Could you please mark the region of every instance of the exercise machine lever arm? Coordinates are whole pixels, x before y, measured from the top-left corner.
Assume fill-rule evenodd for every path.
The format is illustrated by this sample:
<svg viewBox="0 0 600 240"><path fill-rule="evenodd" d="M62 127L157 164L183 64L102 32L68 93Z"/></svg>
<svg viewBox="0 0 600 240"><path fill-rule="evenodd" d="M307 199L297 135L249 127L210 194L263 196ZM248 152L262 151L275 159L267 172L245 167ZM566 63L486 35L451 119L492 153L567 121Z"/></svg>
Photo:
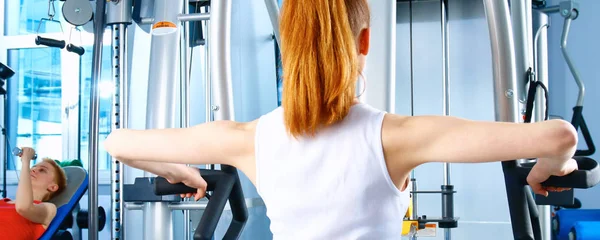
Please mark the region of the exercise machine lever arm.
<svg viewBox="0 0 600 240"><path fill-rule="evenodd" d="M194 234L194 240L205 239L212 239L219 220L226 203L229 201L233 218L225 235L224 239L238 239L248 218L248 214L246 205L239 178L235 168L225 165L221 165L222 170L212 170L200 169L200 173L207 183L207 191L214 191L198 225ZM187 193L194 193L198 190L187 186L182 183L172 184L168 182L165 178L157 177L154 181L154 193L157 195L167 195Z"/></svg>
<svg viewBox="0 0 600 240"><path fill-rule="evenodd" d="M578 14L575 8L572 13L565 17L561 38L561 51L567 64L572 75L579 88L579 92L576 106L583 106L584 99L585 93L585 87L580 77L579 73L575 67L573 62L567 50L567 44L568 36L570 29L571 21L576 18Z"/></svg>

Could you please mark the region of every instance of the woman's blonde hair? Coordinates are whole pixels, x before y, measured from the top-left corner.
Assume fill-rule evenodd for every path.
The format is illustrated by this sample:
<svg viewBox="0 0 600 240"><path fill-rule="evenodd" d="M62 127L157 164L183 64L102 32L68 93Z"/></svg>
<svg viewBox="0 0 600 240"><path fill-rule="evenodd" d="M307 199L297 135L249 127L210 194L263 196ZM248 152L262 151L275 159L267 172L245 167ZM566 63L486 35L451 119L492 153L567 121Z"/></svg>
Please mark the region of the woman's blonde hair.
<svg viewBox="0 0 600 240"><path fill-rule="evenodd" d="M333 124L341 120L347 115L355 97L356 82L359 75L359 70L357 40L362 30L370 25L370 15L367 0L315 0L311 1L301 0L285 0L281 12L280 28L283 71L283 96L282 103L286 128L292 136L296 137L300 135L314 135L319 128Z"/></svg>

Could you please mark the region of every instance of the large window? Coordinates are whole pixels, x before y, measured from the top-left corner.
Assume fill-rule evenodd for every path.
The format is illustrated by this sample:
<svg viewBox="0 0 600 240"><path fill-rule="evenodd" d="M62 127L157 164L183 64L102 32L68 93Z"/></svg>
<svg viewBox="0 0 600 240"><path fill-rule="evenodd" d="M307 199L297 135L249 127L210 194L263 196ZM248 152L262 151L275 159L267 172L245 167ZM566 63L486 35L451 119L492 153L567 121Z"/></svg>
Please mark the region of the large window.
<svg viewBox="0 0 600 240"><path fill-rule="evenodd" d="M49 18L48 14L54 13L53 19L63 22L62 30L67 30L64 19L62 17L62 9L63 1L55 0L52 5L49 5L49 0L5 0L5 35L8 36L34 34L36 34L39 26L39 33L46 33L61 32L61 25L55 22L47 21L40 21L44 18Z"/></svg>
<svg viewBox="0 0 600 240"><path fill-rule="evenodd" d="M85 47L85 54L80 56L62 49L47 47L35 44L35 37L40 36L68 41L71 26L62 17L62 1L54 1L54 19L61 23L45 21L40 25L40 19L48 17L49 0L0 0L0 5L4 6L4 20L0 12L0 24L5 26L0 34L0 61L15 70L15 75L6 82L7 94L4 100L4 120L1 125L6 128L9 150L0 157L8 155L7 164L9 181L15 181L13 177L21 165L17 158L10 155L10 149L16 146L27 146L35 148L40 158L47 157L59 160L67 160L80 159L87 170L89 158L89 138L92 53L93 34L83 31L81 37L77 33L73 32L74 44ZM111 129L113 88L112 81L111 31L106 31L104 37L101 79L99 84L101 99L99 121L100 138L99 144L101 145ZM99 174L101 183L108 183L110 165L110 156L99 147L98 170L105 172Z"/></svg>
<svg viewBox="0 0 600 240"><path fill-rule="evenodd" d="M62 99L61 82L60 53L59 49L47 48L28 48L24 49L14 49L8 50L8 65L15 70L16 75L8 81L7 110L6 115L7 119L6 124L10 148L17 146L31 146L41 153L40 156L46 156L55 159L62 159L62 138L61 111ZM20 169L20 161L9 161L8 170Z"/></svg>

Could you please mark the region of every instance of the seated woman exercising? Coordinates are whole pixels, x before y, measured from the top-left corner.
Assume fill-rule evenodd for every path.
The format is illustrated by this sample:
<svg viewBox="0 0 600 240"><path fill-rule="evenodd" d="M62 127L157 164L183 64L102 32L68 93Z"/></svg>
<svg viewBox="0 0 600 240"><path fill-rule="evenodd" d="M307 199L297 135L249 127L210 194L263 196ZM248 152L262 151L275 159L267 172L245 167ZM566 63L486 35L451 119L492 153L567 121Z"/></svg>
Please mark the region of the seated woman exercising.
<svg viewBox="0 0 600 240"><path fill-rule="evenodd" d="M282 4L280 28L284 74L283 106L251 122L217 121L182 129L118 130L112 132L105 141L105 148L112 156L126 164L160 175L172 176L180 175L179 181L199 189L194 198L204 197L205 184L197 172L176 164L224 164L236 167L248 176L265 202L271 223L271 231L276 239L398 239L401 232L402 221L409 204L408 178L411 170L420 165L431 162L478 163L527 158L538 158L538 162L532 170L527 180L537 194L545 195L550 191L560 191L565 189L544 188L539 184L552 175L563 176L578 168L572 157L577 143L577 134L569 122L554 120L528 124L472 121L449 116L403 116L387 113L357 101L355 87L365 63L369 47L369 8L366 0L346 0L312 1L287 0Z"/></svg>
<svg viewBox="0 0 600 240"><path fill-rule="evenodd" d="M55 205L46 201L62 192L66 187L66 175L62 168L52 159L45 158L39 163L30 168L30 162L34 158L35 152L32 148L24 147L22 149L21 160L22 166L18 185L16 198L13 200L7 198L0 200L0 233L3 239L38 239L44 232L55 216L57 209Z"/></svg>

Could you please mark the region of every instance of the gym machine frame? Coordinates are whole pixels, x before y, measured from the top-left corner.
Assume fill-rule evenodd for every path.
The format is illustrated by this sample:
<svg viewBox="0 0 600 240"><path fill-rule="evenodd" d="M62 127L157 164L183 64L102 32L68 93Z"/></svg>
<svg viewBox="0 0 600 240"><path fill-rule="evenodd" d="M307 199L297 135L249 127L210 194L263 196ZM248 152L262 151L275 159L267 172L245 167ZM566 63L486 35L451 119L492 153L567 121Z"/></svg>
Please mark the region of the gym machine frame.
<svg viewBox="0 0 600 240"><path fill-rule="evenodd" d="M206 20L211 19L213 26L209 35L212 40L209 46L214 54L210 55L213 65L211 76L218 80L212 89L215 105L209 107L215 112L215 119L234 119L233 114L229 49L230 39L231 1L212 2L210 13L181 14L182 10L187 13L188 1L177 1L178 5L165 0L152 1L154 12L152 18L143 18L144 12L133 12L139 24L154 23L152 34L146 128L171 128L176 127L174 120L175 110L175 84L168 81L176 78L176 62L177 42L179 38L179 22ZM145 172L145 178L137 178L134 184L123 185L116 177L122 177L122 163L113 167L116 180L113 187L123 191L114 191L113 195L119 193L119 207L115 209L115 219L121 219L115 222L113 237L124 237L122 229L123 209L129 210L144 209L144 238L173 239L171 216L171 210L181 210L204 209L204 213L193 239L211 239L228 198L234 218L225 237L238 237L247 219L246 205L236 168L222 165L220 170L203 170L202 174L209 184L209 190L214 191L208 203L181 202L179 197L173 196L178 188L188 192L196 190L179 185L168 184L163 178L157 178ZM187 44L181 44L181 68L182 126L188 126L188 92L189 78L187 66ZM113 11L118 13L115 22L121 24L119 18L131 23L131 1L122 1L123 4ZM126 105L114 104L121 107L121 117L127 118ZM121 88L121 102L127 103L126 89ZM189 216L186 210L184 225L189 225ZM140 8L151 1L141 1L136 7ZM113 31L126 29L121 25L113 28ZM190 33L186 24L183 31L186 36ZM126 56L113 58L126 62ZM161 24L175 26L160 29ZM184 231L185 238L189 240L189 231ZM121 45L125 45L124 38L120 38ZM154 186L156 196L150 192ZM116 86L125 86L128 84L118 84L118 78ZM126 72L117 75L126 77ZM125 35L124 31L116 35ZM135 202L126 205L123 202ZM125 128L127 121L122 121ZM184 38L183 43L189 40ZM116 52L120 48L115 47ZM137 194L125 194L132 192Z"/></svg>
<svg viewBox="0 0 600 240"><path fill-rule="evenodd" d="M410 180L412 184L411 194L412 198L412 211L410 216L404 222L416 222L417 226L409 225L416 231L426 228L426 223L437 223L439 228L444 228L444 240L451 240L451 229L458 227L458 218L454 216L454 195L456 192L451 184L451 163L443 163L443 183L440 190L418 190L415 170L411 171ZM443 115L450 116L450 91L449 87L450 83L449 70L450 63L449 56L449 39L448 4L448 0L439 0L440 14L440 28L442 56L442 109ZM418 211L418 194L441 194L441 207L442 213L440 218L429 218L425 215L419 216ZM410 24L411 76L411 95L414 95L413 88L414 84L412 60L413 55L412 51L413 47L413 0L408 0L410 12L409 17ZM414 115L414 99L411 97L411 115ZM411 239L417 239L417 232L412 232Z"/></svg>
<svg viewBox="0 0 600 240"><path fill-rule="evenodd" d="M230 41L232 0L214 1L210 7L211 13L189 13L188 4L194 2L210 2L199 0L188 0L173 2L165 0L150 1L146 0L135 1L135 7L131 0L96 1L96 13L104 13L106 8L106 14L96 14L94 20L94 42L92 66L92 85L90 123L90 190L89 207L98 205L97 177L97 158L99 97L97 84L100 77L103 32L106 25L111 25L113 34L113 75L117 94L113 97L115 118L113 128L128 127L128 102L129 88L127 58L127 27L134 19L139 25L163 23L176 23L174 33L164 29L158 30L159 34L152 34L151 57L148 89L147 128L167 128L176 127L173 119L168 116L174 116L174 101L175 85L167 80L176 78L176 63L176 55L172 53L177 51L178 23L184 22L181 51L181 104L182 112L181 127L189 126L189 69L187 68L190 30L187 22L192 21L211 20L213 27L208 27L209 35L207 51L215 53L210 55L210 64L214 64L207 75L207 121L211 121L211 115L217 120L234 120L231 80ZM113 191L112 232L112 239L125 239L123 223L125 219L124 210L144 209L144 238L172 239L171 210L205 210L193 239L211 239L225 203L229 200L234 218L225 238L239 236L247 219L247 205L254 205L254 201L248 201L244 198L236 168L222 165L220 170L199 170L210 185L208 191L214 191L208 203L181 202L179 197L161 195L171 195L182 191L186 192L195 191L180 184L170 185L161 178L156 178L146 173L144 178L137 178L135 184L123 185L124 165L116 161L112 161L112 187ZM88 239L97 239L97 212L91 207L89 224L90 228ZM156 195L134 196L123 195L128 188L138 189L141 187L147 192L153 188ZM272 20L277 18L278 9L276 1L264 0ZM189 214L185 211L184 238L189 240ZM157 219L166 219L167 224ZM217 83L212 84L208 76ZM278 28L274 33L278 37ZM126 205L125 202L137 202Z"/></svg>
<svg viewBox="0 0 600 240"><path fill-rule="evenodd" d="M521 112L517 101L520 97L525 88L526 82L518 76L526 76L522 69L517 69L528 63L527 53L519 52L521 59L517 62L516 49L524 50L526 36L521 35L526 31L513 31L513 24L526 27L524 20L515 15L521 14L525 9L514 8L510 9L507 1L489 0L484 0L485 11L489 27L493 64L494 90L496 120L504 122L520 122ZM527 185L526 178L534 163L521 163L516 160L502 162L514 239L534 239L539 240L543 239L542 230L547 234L546 224L541 225L538 211L531 192ZM600 180L600 170L596 161L589 158L576 158L580 169L564 177L551 177L541 185L548 186L574 188L589 188L595 186ZM514 15L511 23L511 10ZM520 61L524 65L517 65ZM517 44L521 47L516 48Z"/></svg>

